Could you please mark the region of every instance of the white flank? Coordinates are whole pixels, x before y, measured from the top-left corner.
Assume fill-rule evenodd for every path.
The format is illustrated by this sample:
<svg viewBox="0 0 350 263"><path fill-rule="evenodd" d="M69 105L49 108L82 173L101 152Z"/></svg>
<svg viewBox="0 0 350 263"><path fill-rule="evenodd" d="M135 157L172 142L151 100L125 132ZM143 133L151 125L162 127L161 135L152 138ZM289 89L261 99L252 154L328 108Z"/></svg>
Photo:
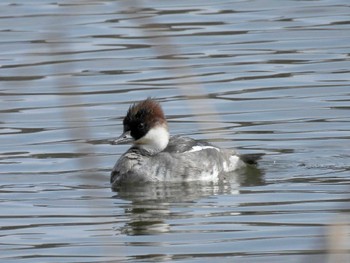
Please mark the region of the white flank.
<svg viewBox="0 0 350 263"><path fill-rule="evenodd" d="M215 164L212 168L212 171L204 172L201 174L200 180L203 181L218 181L219 177L218 178L219 174L219 170L217 166Z"/></svg>
<svg viewBox="0 0 350 263"><path fill-rule="evenodd" d="M206 149L214 149L218 151L219 151L221 150L217 148L212 146L193 146L191 150L187 151L190 152L195 152L200 151Z"/></svg>
<svg viewBox="0 0 350 263"><path fill-rule="evenodd" d="M238 168L240 159L238 156L234 155L233 155L229 157L230 164L228 165L226 173L227 172L232 171Z"/></svg>

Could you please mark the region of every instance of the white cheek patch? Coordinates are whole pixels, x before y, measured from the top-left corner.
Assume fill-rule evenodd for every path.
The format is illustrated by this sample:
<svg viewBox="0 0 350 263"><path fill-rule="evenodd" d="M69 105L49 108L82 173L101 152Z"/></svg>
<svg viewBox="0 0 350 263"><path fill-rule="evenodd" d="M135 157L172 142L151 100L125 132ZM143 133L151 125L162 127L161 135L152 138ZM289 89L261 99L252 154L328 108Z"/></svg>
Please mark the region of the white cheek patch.
<svg viewBox="0 0 350 263"><path fill-rule="evenodd" d="M214 149L218 151L219 151L221 150L217 148L212 146L193 146L191 150L187 151L188 152L195 152L200 151L206 149Z"/></svg>
<svg viewBox="0 0 350 263"><path fill-rule="evenodd" d="M169 141L169 134L166 127L164 126L157 126L157 127L150 129L147 134L138 140L133 143L138 144L140 148L142 148L151 153L156 153L161 151L165 149Z"/></svg>

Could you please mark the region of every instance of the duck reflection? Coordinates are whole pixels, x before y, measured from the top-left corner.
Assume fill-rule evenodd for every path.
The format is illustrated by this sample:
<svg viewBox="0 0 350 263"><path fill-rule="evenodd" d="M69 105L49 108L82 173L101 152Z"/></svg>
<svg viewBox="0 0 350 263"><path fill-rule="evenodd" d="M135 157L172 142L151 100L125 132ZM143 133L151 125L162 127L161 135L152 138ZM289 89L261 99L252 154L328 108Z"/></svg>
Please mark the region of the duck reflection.
<svg viewBox="0 0 350 263"><path fill-rule="evenodd" d="M129 235L142 235L169 232L171 227L168 221L175 218L186 217L186 213L182 210L190 207L201 198L217 195L239 194L239 190L240 186L251 186L264 184L263 176L263 172L259 169L255 167L249 167L239 173L232 173L218 182L193 182L171 183L166 182L135 184L123 184L111 189L117 193L116 197L124 200L131 201L130 205L125 208L125 214L129 217L129 221L121 228L122 233ZM181 212L176 212L177 208L181 208Z"/></svg>

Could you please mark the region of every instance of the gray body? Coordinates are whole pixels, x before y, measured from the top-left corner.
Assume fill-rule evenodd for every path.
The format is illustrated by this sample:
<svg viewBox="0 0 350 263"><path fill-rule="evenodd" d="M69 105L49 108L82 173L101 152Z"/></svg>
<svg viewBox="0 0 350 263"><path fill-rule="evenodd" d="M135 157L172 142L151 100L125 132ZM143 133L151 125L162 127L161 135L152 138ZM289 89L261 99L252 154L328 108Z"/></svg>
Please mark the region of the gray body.
<svg viewBox="0 0 350 263"><path fill-rule="evenodd" d="M221 149L205 142L200 142L187 137L171 136L166 148L162 151L153 155L135 145L130 148L127 152L122 155L115 165L111 173L111 181L112 185L117 185L121 183L138 182L152 182L169 181L173 182L192 181L198 180L205 181L214 181L219 180L221 175L226 173L246 166L246 164L238 155L234 150L226 149Z"/></svg>

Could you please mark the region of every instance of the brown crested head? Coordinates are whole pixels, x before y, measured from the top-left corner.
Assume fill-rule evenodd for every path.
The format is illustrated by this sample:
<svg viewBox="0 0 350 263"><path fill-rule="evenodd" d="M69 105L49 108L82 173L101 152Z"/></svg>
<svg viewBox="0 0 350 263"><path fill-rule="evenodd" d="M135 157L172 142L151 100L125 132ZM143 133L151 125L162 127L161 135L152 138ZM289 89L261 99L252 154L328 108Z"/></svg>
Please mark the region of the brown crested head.
<svg viewBox="0 0 350 263"><path fill-rule="evenodd" d="M147 99L137 103L131 105L124 120L123 119L124 132L129 131L132 137L137 140L143 137L153 127L157 125L167 125L167 124L162 108L158 102L151 98L147 98Z"/></svg>

